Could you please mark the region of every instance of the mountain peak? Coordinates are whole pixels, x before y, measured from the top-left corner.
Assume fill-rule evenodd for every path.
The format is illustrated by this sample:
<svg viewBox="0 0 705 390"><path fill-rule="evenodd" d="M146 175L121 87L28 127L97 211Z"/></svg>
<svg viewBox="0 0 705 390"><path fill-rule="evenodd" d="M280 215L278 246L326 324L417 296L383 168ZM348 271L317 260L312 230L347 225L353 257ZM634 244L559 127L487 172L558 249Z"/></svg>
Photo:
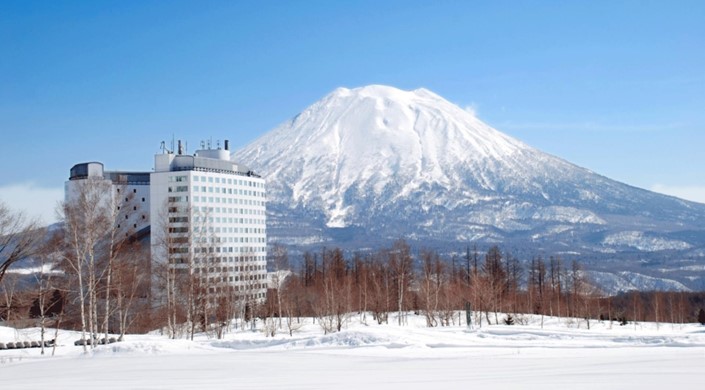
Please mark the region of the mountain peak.
<svg viewBox="0 0 705 390"><path fill-rule="evenodd" d="M377 84L373 84L365 86L350 89L343 87L338 88L330 94L337 97L346 97L353 96L361 98L368 97L379 98L383 98L395 100L409 100L423 98L442 99L440 96L425 88L419 88L409 91L390 86Z"/></svg>
<svg viewBox="0 0 705 390"><path fill-rule="evenodd" d="M494 129L461 108L425 88L406 91L384 85L370 85L351 89L338 88L293 118L236 153L234 158L264 175L268 183L269 205L268 227L274 239L283 242L325 242L345 231L350 232L346 239L357 244L389 240L401 237L450 242L498 242L509 240L516 245L569 246L593 253L606 253L630 247L641 249L660 241L660 248L692 248L704 244L686 241L673 231L705 231L705 207L631 187L606 178L540 151ZM669 234L654 237L652 230L657 226Z"/></svg>

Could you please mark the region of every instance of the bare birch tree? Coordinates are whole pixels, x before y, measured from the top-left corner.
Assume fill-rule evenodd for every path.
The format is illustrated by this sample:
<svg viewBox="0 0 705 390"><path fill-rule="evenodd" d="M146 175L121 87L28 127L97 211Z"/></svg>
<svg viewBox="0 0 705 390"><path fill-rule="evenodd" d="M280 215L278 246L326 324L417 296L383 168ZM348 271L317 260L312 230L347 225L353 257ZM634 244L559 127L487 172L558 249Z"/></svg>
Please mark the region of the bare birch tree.
<svg viewBox="0 0 705 390"><path fill-rule="evenodd" d="M38 272L34 273L35 280L37 285L37 297L35 301L36 309L34 315L39 317L41 355L45 355L46 337L45 339L48 312L55 311L53 306L60 303L56 298L54 292L56 292L52 278L54 272L54 268L59 262L58 256L61 243L60 244L58 235L53 235L53 237L43 246L41 252L37 253L37 258Z"/></svg>
<svg viewBox="0 0 705 390"><path fill-rule="evenodd" d="M398 240L393 245L391 249L388 253L389 259L389 265L393 278L396 293L396 297L398 316L398 323L401 325L406 323L406 313L405 301L410 287L413 281L414 270L413 269L413 260L409 245L403 240Z"/></svg>
<svg viewBox="0 0 705 390"><path fill-rule="evenodd" d="M112 214L113 202L110 182L97 177L88 177L87 179L76 181L68 199L62 204L62 218L64 225L67 249L64 253L65 262L76 278L78 283L78 295L80 307L81 329L84 351L88 350L86 344L90 343L92 348L95 344L95 337L97 333L97 263L101 241L113 226L110 218ZM90 341L87 341L86 332L89 332Z"/></svg>
<svg viewBox="0 0 705 390"><path fill-rule="evenodd" d="M45 229L40 228L37 220L28 219L22 212L15 212L9 209L5 204L0 201L0 283L7 271L14 263L35 253L39 250L45 234Z"/></svg>
<svg viewBox="0 0 705 390"><path fill-rule="evenodd" d="M289 267L288 255L286 248L282 245L275 244L272 248L273 273L272 280L273 287L275 291L277 307L278 327L282 328L282 321L281 319L283 314L282 307L282 294L281 292L285 277L285 271L288 271Z"/></svg>
<svg viewBox="0 0 705 390"><path fill-rule="evenodd" d="M19 280L19 275L15 273L7 273L6 275L0 283L0 294L3 300L2 304L3 308L0 312L0 318L6 321L10 321L14 318L13 312L17 298L16 299L17 287Z"/></svg>

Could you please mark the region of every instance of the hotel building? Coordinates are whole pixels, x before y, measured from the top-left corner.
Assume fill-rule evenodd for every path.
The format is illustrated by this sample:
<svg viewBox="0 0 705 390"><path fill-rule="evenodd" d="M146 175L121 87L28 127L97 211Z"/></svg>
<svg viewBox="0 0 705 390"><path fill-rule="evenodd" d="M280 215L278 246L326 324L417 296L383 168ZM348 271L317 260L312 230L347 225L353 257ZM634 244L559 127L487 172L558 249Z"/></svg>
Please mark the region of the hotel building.
<svg viewBox="0 0 705 390"><path fill-rule="evenodd" d="M153 172L116 172L104 171L103 164L95 162L78 164L72 168L69 180L66 184L66 200L70 200L79 182L90 177L108 182L116 200L114 206L121 212L116 221L120 236L149 236L152 269L165 266L177 273L192 272L210 293L230 292L248 301L265 301L267 287L266 254L266 192L264 179L244 166L231 161L227 139L223 148L202 147L191 155L184 153L180 141L176 152L162 148L162 153L155 155Z"/></svg>

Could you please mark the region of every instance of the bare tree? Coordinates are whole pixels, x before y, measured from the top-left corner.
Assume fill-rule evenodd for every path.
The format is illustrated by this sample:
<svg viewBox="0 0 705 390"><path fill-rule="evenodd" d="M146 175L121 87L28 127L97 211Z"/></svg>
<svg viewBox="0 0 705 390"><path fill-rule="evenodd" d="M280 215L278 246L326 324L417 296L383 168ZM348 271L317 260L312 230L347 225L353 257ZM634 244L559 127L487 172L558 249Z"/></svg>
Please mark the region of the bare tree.
<svg viewBox="0 0 705 390"><path fill-rule="evenodd" d="M370 294L369 289L369 270L368 263L356 252L352 261L354 277L354 284L356 288L358 296L357 301L357 306L360 316L361 323L366 324L368 305L368 299Z"/></svg>
<svg viewBox="0 0 705 390"><path fill-rule="evenodd" d="M223 271L216 279L215 295L213 302L215 305L214 310L214 322L217 339L222 339L226 331L229 327L235 311L235 300L236 300L233 288L229 281L230 273L227 271Z"/></svg>
<svg viewBox="0 0 705 390"><path fill-rule="evenodd" d="M519 310L519 294L524 271L521 262L515 257L508 254L506 257L506 275L507 273L506 285L507 299L509 303L506 308L514 314L514 318L517 318L517 314Z"/></svg>
<svg viewBox="0 0 705 390"><path fill-rule="evenodd" d="M144 261L149 255L145 252L149 250L144 248L138 242L134 242L127 246L117 259L114 271L114 286L115 304L118 322L119 338L121 341L132 323L136 318L133 314L133 310L139 298L148 298L149 279L152 269L145 273L145 266L149 267L149 262ZM148 302L143 302L144 305L148 305Z"/></svg>
<svg viewBox="0 0 705 390"><path fill-rule="evenodd" d="M336 331L340 331L347 320L348 315L351 311L350 303L351 291L351 279L348 274L347 266L342 251L337 248L331 251L323 251L323 268L324 270L321 283L321 303L318 307L318 315L320 323L325 333Z"/></svg>
<svg viewBox="0 0 705 390"><path fill-rule="evenodd" d="M440 300L445 281L443 279L443 267L437 253L427 250L423 250L421 254L422 269L420 294L421 296L421 303L426 320L426 326L433 327L438 326Z"/></svg>
<svg viewBox="0 0 705 390"><path fill-rule="evenodd" d="M215 298L211 292L211 288L216 289L213 274L216 268L221 266L216 264L214 243L217 239L213 225L213 217L209 208L200 209L196 208L188 210L191 219L189 232L181 235L180 241L191 242L192 247L185 253L186 273L180 278L181 284L180 292L185 290L186 310L186 321L189 327L189 337L193 341L197 323L200 323L205 331L208 316L208 302L222 306L230 303ZM219 308L219 314L223 314L225 307ZM200 317L201 321L196 320Z"/></svg>
<svg viewBox="0 0 705 390"><path fill-rule="evenodd" d="M0 282L0 290L3 301L3 307L0 313L0 317L6 321L11 321L14 317L13 312L17 298L16 294L17 292L17 286L21 275L14 273L7 273L6 277Z"/></svg>
<svg viewBox="0 0 705 390"><path fill-rule="evenodd" d="M499 324L498 313L501 309L503 301L503 297L506 287L507 274L502 262L502 255L499 247L493 246L488 251L485 257L485 262L483 265L483 272L486 278L491 301L490 304L494 312L495 324Z"/></svg>
<svg viewBox="0 0 705 390"><path fill-rule="evenodd" d="M200 222L194 223L195 218L208 219L195 213L184 203L179 201L174 197L168 197L160 208L157 214L152 216L152 264L153 268L152 299L154 305L159 305L160 311L165 316L166 328L170 338L177 338L185 331L192 336L195 326L196 316L197 288L196 283L206 273L196 275L196 271L207 270L208 249L205 241L209 231ZM194 261L204 261L199 267L195 267Z"/></svg>
<svg viewBox="0 0 705 390"><path fill-rule="evenodd" d="M571 267L570 276L571 297L570 302L572 315L575 317L582 317L586 322L587 329L590 329L590 305L592 293L590 286L585 280L585 276L578 261L574 260Z"/></svg>
<svg viewBox="0 0 705 390"><path fill-rule="evenodd" d="M391 310L392 292L392 280L390 269L384 261L381 253L378 253L369 260L369 273L368 273L370 288L370 307L373 317L379 324L388 323L388 317Z"/></svg>
<svg viewBox="0 0 705 390"><path fill-rule="evenodd" d="M303 289L300 278L296 276L292 275L285 280L282 290L284 310L286 317L286 324L289 335L293 337L293 332L301 328L302 324L300 320L301 312L300 303L302 299Z"/></svg>
<svg viewBox="0 0 705 390"><path fill-rule="evenodd" d="M531 264L528 288L530 297L531 297L533 303L531 308L532 312L541 316L541 328L543 328L544 322L545 305L546 295L546 266L540 255L537 259L533 259Z"/></svg>
<svg viewBox="0 0 705 390"><path fill-rule="evenodd" d="M408 294L409 288L413 281L413 260L411 254L409 245L403 240L397 240L388 252L389 260L389 265L393 279L394 285L396 292L397 309L398 313L398 323L401 325L406 323L405 306L405 299Z"/></svg>
<svg viewBox="0 0 705 390"><path fill-rule="evenodd" d="M110 328L111 306L112 299L111 291L113 280L113 272L117 258L121 255L123 248L128 245L132 236L136 233L130 225L123 222L124 220L128 220L132 202L134 202L134 193L128 193L126 185L112 186L112 183L109 190L112 198L111 207L107 210L108 214L106 215L107 221L105 241L105 259L99 272L98 280L103 285L104 307L104 314L102 324L104 339L107 343ZM125 225L121 228L121 222ZM123 237L121 233L125 233Z"/></svg>
<svg viewBox="0 0 705 390"><path fill-rule="evenodd" d="M54 272L53 268L59 263L59 250L61 246L59 235L53 235L52 239L42 246L42 251L36 254L38 268L38 272L34 273L38 291L33 309L36 308L32 314L39 317L41 355L44 355L46 346L45 339L47 319L48 313L54 311L54 306L61 303L54 293L58 291L53 285L52 277Z"/></svg>
<svg viewBox="0 0 705 390"><path fill-rule="evenodd" d="M80 305L81 329L84 351L87 351L86 332L90 332L90 345L94 347L97 330L97 297L98 275L97 263L101 241L113 227L110 217L113 213L113 201L110 182L96 177L88 177L87 179L76 181L68 199L62 204L62 218L64 222L65 236L67 249L64 253L64 259L78 281L78 293Z"/></svg>
<svg viewBox="0 0 705 390"><path fill-rule="evenodd" d="M551 291L550 312L552 316L554 315L553 308L553 302L555 299L557 306L557 311L556 315L561 318L561 300L563 283L562 276L562 263L560 257L555 257L551 256L549 259L549 274Z"/></svg>
<svg viewBox="0 0 705 390"><path fill-rule="evenodd" d="M272 284L273 284L276 296L277 307L278 327L282 328L282 323L281 319L283 314L282 305L281 289L285 279L285 272L287 272L289 268L288 254L286 248L282 245L274 244L271 251L273 259L273 269Z"/></svg>
<svg viewBox="0 0 705 390"><path fill-rule="evenodd" d="M5 204L0 201L0 283L7 271L14 263L22 259L30 256L40 249L40 244L44 237L45 230L40 228L38 221L29 219L21 212L14 212L8 208Z"/></svg>

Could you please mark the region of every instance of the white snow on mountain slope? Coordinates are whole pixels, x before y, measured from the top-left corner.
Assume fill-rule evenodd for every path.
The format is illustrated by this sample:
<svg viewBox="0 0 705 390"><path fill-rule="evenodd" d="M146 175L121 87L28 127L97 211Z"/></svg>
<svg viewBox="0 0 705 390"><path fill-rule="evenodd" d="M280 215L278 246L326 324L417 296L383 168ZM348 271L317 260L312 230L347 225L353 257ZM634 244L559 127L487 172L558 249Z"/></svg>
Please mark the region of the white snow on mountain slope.
<svg viewBox="0 0 705 390"><path fill-rule="evenodd" d="M549 188L543 188L542 183L574 176L588 176L588 172L537 150L488 126L469 113L428 90L403 91L390 87L375 85L354 89L339 88L295 117L236 154L235 158L253 167L266 176L273 197L278 198L285 194L291 206L300 205L318 208L324 213L328 227L347 227L361 211L351 196L378 199L381 206L421 193L420 208L438 206L450 209L499 199L501 193L528 193L540 198L549 199L554 196ZM605 223L585 210L574 209L532 210L538 219L550 219L554 214L559 221L570 219L588 223ZM579 190L579 197L593 202L601 197L587 188Z"/></svg>
<svg viewBox="0 0 705 390"><path fill-rule="evenodd" d="M468 243L511 245L525 258L540 252L574 252L585 258L613 259L616 255L637 251L686 251L699 254L696 261L705 262L705 252L696 252L705 246L705 206L633 187L607 178L540 151L494 129L460 107L425 89L403 91L392 87L373 85L353 89L339 88L280 126L233 154L233 159L250 167L267 179L268 211L267 225L269 241L305 247L325 245L345 246L349 249L379 248L401 237L428 245L454 250Z"/></svg>
<svg viewBox="0 0 705 390"><path fill-rule="evenodd" d="M604 220L591 211L579 209L573 207L549 206L535 212L532 218L539 220L575 223L587 223L601 225L607 224Z"/></svg>
<svg viewBox="0 0 705 390"><path fill-rule="evenodd" d="M634 272L621 271L619 272L587 271L586 276L592 283L599 287L601 291L607 294L616 294L623 292L635 290L650 291L692 291L687 287L678 281L665 277L657 278Z"/></svg>
<svg viewBox="0 0 705 390"><path fill-rule="evenodd" d="M346 202L345 193L353 187L365 189L365 196L380 196L387 186L401 187L395 197L401 198L419 189L422 184L436 185L445 190L455 189L463 179L454 168L464 164L463 170L477 171L476 179L484 188L492 189L495 185L491 177L484 176L480 170L470 168L478 167L488 159L502 161L529 147L490 128L463 110L427 90L421 89L409 92L382 86L371 86L352 90L340 88L297 116L293 121L282 126L260 140L257 147L239 159L255 162L265 170L270 183L292 183L291 202L306 204L319 201L324 207L328 226L346 226L351 202Z"/></svg>
<svg viewBox="0 0 705 390"><path fill-rule="evenodd" d="M644 251L682 250L689 249L693 246L683 241L677 240L671 240L659 237L655 237L638 231L627 231L612 234L607 236L603 241L604 245L617 246L626 246L635 248Z"/></svg>

